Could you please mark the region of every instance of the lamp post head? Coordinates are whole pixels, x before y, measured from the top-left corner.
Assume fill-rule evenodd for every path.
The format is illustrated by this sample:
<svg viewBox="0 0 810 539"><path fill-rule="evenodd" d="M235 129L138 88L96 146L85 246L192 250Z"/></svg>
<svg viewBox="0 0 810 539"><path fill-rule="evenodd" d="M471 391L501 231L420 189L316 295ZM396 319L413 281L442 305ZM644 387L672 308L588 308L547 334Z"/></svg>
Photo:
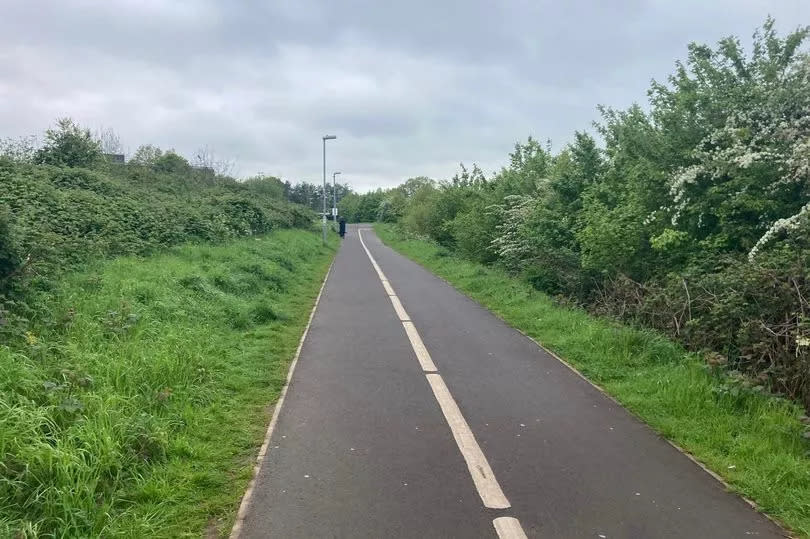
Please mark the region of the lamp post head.
<svg viewBox="0 0 810 539"><path fill-rule="evenodd" d="M337 138L335 135L326 135L321 138L325 141L326 140L333 140Z"/></svg>
<svg viewBox="0 0 810 539"><path fill-rule="evenodd" d="M337 175L339 175L342 173L339 171L335 172L333 172L333 177Z"/></svg>

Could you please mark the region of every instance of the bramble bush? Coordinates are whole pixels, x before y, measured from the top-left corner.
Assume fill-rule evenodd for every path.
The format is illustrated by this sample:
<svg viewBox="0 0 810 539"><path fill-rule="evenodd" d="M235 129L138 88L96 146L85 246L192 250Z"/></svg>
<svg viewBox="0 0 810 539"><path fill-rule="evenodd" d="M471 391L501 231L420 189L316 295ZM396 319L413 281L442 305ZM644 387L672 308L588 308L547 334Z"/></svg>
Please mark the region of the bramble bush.
<svg viewBox="0 0 810 539"><path fill-rule="evenodd" d="M5 141L0 150L0 310L25 316L25 295L30 287L47 289L55 276L66 269L93 258L123 255L145 255L166 247L188 242L220 242L233 238L262 234L278 228L311 227L314 216L312 211L283 199L283 183L273 178L255 178L245 182L191 167L185 159L172 151L163 152L153 147L138 150L139 158L123 165L104 161L98 141L70 120L62 119L56 128L47 130L44 145L36 151L26 144ZM0 324L0 333L7 332L10 324Z"/></svg>
<svg viewBox="0 0 810 539"><path fill-rule="evenodd" d="M221 241L231 238L265 233L275 228L304 227L311 225L312 214L307 210L262 193L231 179L218 179L211 182L192 180L176 174L124 166L117 170L102 170L8 163L0 169L0 203L9 215L8 224L16 239L12 257L30 256L38 273L46 273L70 263L85 260L90 257L126 254L145 254L155 249L190 241Z"/></svg>

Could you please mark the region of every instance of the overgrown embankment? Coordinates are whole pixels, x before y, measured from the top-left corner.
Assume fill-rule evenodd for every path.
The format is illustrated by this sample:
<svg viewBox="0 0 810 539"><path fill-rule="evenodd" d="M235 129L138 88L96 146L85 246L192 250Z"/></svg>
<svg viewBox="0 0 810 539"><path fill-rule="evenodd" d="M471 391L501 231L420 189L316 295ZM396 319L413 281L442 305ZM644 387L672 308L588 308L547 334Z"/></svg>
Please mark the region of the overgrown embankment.
<svg viewBox="0 0 810 539"><path fill-rule="evenodd" d="M656 333L628 327L589 315L581 309L561 306L523 280L510 275L505 271L460 258L434 242L419 239L393 225L377 224L374 229L385 243L434 272L517 328L560 355L662 434L675 442L729 482L733 488L756 502L761 509L805 536L810 536L810 448L802 436L804 427L799 418L802 409L789 401L739 389L738 385L721 371L713 369L675 343Z"/></svg>
<svg viewBox="0 0 810 539"><path fill-rule="evenodd" d="M34 148L21 141L0 141L0 499L0 537L173 537L227 531L251 472L264 427L261 419L277 395L334 249L312 232L313 212L284 200L284 185L275 178L257 177L244 182L192 165L176 153L144 145L127 164L109 162L102 153L101 142L69 120L60 120L57 128L47 130L43 147Z"/></svg>
<svg viewBox="0 0 810 539"><path fill-rule="evenodd" d="M50 283L48 290L32 292L28 299L39 305L37 317L27 322L23 341L0 346L0 514L0 536L47 537L172 537L201 534L205 528L227 534L240 497L250 478L257 447L261 442L268 404L275 401L335 246L322 247L320 236L309 231L283 230L259 237L236 240L220 246L186 245L147 259L131 256L93 263Z"/></svg>
<svg viewBox="0 0 810 539"><path fill-rule="evenodd" d="M176 160L152 165L97 163L91 168L35 164L0 158L0 294L11 291L17 282L28 280L37 285L72 264L101 256L147 254L166 247L188 242L219 242L237 237L261 234L280 228L309 227L314 216L309 210L268 194L262 188L261 182L242 182L191 168L183 159L176 155Z"/></svg>

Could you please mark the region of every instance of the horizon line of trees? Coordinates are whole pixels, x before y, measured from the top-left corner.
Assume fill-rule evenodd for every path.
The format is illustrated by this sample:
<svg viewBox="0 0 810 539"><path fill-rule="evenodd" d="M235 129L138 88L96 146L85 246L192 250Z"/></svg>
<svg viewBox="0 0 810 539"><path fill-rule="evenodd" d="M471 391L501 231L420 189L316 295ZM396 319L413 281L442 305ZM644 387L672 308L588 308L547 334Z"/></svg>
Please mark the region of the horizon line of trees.
<svg viewBox="0 0 810 539"><path fill-rule="evenodd" d="M113 128L103 128L95 132L79 125L71 117L61 117L56 119L56 125L46 129L42 143L36 135L0 139L0 157L22 163L91 168L112 157L125 154L118 135ZM164 150L154 144L142 144L129 157L125 162L146 166L159 166L167 161L182 161L190 167L207 171L217 175L230 177L235 167L235 161L218 157L212 149L206 145L197 149L190 160L185 158L174 149Z"/></svg>
<svg viewBox="0 0 810 539"><path fill-rule="evenodd" d="M0 159L6 159L16 163L49 165L91 169L106 164L119 164L109 158L124 153L117 133L111 128L104 128L96 132L80 126L71 117L58 118L55 126L46 130L41 144L35 135L14 139L10 138L0 139ZM237 181L253 186L264 194L304 206L318 213L322 211L322 194L324 189L322 184L303 181L293 182L261 173L239 179L232 177L235 161L218 158L213 150L207 146L198 149L190 161L173 149L164 150L154 144L143 144L124 162L128 165L145 167L159 172L172 173L192 172L215 178ZM326 185L327 211L332 207L334 191L339 201L353 192L347 184L337 184L334 188L330 182Z"/></svg>

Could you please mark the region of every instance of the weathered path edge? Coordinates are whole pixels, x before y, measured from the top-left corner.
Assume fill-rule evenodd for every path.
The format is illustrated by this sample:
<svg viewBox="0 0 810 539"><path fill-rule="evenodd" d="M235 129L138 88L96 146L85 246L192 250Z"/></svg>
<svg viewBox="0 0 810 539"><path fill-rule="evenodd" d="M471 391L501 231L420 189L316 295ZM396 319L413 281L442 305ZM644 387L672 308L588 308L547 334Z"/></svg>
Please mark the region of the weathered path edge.
<svg viewBox="0 0 810 539"><path fill-rule="evenodd" d="M327 270L312 308L306 325L299 341L297 349L288 369L287 377L275 405L264 439L257 456L250 481L240 503L237 515L229 537L235 539L239 538L255 487L257 478L262 466L270 440L278 420L279 414L283 406L288 389L313 319L334 263L333 261Z"/></svg>

